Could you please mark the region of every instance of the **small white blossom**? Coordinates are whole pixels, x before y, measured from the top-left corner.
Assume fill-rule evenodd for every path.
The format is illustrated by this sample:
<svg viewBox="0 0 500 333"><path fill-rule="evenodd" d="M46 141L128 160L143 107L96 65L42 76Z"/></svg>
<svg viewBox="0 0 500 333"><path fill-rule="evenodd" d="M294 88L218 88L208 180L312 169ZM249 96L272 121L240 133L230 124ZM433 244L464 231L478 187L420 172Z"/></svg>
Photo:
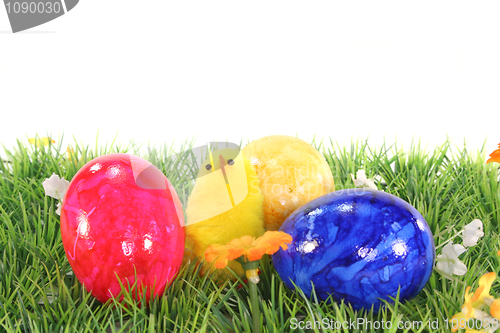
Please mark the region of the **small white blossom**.
<svg viewBox="0 0 500 333"><path fill-rule="evenodd" d="M478 219L474 219L471 223L467 224L464 228L463 237L463 243L465 247L475 246L480 238L484 236L483 227L483 225L482 221Z"/></svg>
<svg viewBox="0 0 500 333"><path fill-rule="evenodd" d="M62 201L60 202L58 202L56 206L57 208L56 213L57 215L61 215L62 205Z"/></svg>
<svg viewBox="0 0 500 333"><path fill-rule="evenodd" d="M367 187L371 189L378 190L372 178L369 179L367 178L364 170L358 170L356 174L356 179L352 173L351 177L356 187Z"/></svg>
<svg viewBox="0 0 500 333"><path fill-rule="evenodd" d="M62 202L66 192L69 186L69 182L63 178L62 179L57 175L53 173L51 177L45 180L42 184L44 188L46 195L54 198L60 200L57 206L56 214L61 215Z"/></svg>
<svg viewBox="0 0 500 333"><path fill-rule="evenodd" d="M445 245L443 249L441 254L437 256L437 262L436 267L440 270L449 275L463 275L467 272L467 268L464 263L459 260L458 256L465 252L466 250L464 246L460 244L454 244L451 242Z"/></svg>
<svg viewBox="0 0 500 333"><path fill-rule="evenodd" d="M49 304L52 304L57 297L58 296L58 292L51 293L49 292L47 293L46 294L47 300ZM41 299L37 303L42 305L46 303L45 302L43 298L39 298Z"/></svg>
<svg viewBox="0 0 500 333"><path fill-rule="evenodd" d="M57 175L54 172L51 177L45 180L42 184L44 188L46 195L61 200L63 199L69 185L69 182L63 178L62 179Z"/></svg>

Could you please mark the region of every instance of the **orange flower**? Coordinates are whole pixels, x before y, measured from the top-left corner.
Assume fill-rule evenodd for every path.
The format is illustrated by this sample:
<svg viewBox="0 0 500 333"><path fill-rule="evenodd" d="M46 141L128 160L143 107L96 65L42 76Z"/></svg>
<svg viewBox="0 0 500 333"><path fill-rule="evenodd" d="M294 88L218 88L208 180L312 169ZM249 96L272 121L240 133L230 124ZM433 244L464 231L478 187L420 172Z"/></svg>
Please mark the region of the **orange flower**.
<svg viewBox="0 0 500 333"><path fill-rule="evenodd" d="M494 272L490 272L485 274L479 279L479 287L474 294L471 300L472 301L474 306L476 307L483 303L484 302L484 298L490 296L489 293L492 285L496 278L496 274Z"/></svg>
<svg viewBox="0 0 500 333"><path fill-rule="evenodd" d="M500 162L500 145L499 143L499 148L494 151L489 155L490 157L487 161L487 163L494 162Z"/></svg>
<svg viewBox="0 0 500 333"><path fill-rule="evenodd" d="M493 317L497 319L500 319L500 299L495 299L490 306L490 312Z"/></svg>
<svg viewBox="0 0 500 333"><path fill-rule="evenodd" d="M242 256L245 256L246 261L259 261L264 254L273 254L278 251L280 247L285 250L288 248L287 244L291 243L292 237L284 232L278 231L267 231L264 235L256 239L250 236L244 236L240 238L235 238L225 245L213 244L205 251L205 257L208 262L213 262L215 259L215 267L219 269L226 267L228 260L234 260Z"/></svg>
<svg viewBox="0 0 500 333"><path fill-rule="evenodd" d="M32 138L28 139L29 143L38 147L43 146L48 146L50 143L55 144L55 141L50 138L46 137L42 137L44 138L36 138L38 139Z"/></svg>

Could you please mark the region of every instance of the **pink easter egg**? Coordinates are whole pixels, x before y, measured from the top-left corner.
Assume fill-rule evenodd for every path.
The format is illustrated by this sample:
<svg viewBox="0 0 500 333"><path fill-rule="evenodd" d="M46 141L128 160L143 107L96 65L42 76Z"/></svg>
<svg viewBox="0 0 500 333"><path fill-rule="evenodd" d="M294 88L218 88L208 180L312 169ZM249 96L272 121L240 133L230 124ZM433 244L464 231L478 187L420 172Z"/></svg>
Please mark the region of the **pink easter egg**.
<svg viewBox="0 0 500 333"><path fill-rule="evenodd" d="M180 201L173 187L160 170L145 160L129 154L110 154L95 158L83 166L71 181L63 202L61 214L61 233L65 252L74 273L87 290L101 302L117 296L121 290L118 277L124 286L133 285L137 277L138 287L135 296L140 299L145 291L148 301L152 291L155 296L161 294L178 273L183 257L185 236L183 214Z"/></svg>

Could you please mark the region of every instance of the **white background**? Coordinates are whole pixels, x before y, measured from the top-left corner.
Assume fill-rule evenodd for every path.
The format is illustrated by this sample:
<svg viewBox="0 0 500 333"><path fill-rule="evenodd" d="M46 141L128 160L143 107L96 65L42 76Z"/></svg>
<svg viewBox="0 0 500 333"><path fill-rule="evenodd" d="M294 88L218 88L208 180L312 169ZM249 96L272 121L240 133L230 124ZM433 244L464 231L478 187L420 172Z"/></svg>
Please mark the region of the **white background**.
<svg viewBox="0 0 500 333"><path fill-rule="evenodd" d="M496 1L420 1L416 2L384 1L239 1L82 0L73 10L58 19L22 33L12 34L5 9L0 6L0 142L10 149L16 140L50 132L55 139L63 132L68 143L73 137L86 144L94 144L98 128L101 142L109 142L118 134L118 142L178 143L194 138L201 144L212 139L240 142L274 134L296 135L309 142L313 137L347 143L353 139L369 137L370 145L378 146L384 138L391 143L396 140L407 147L413 137L419 138L431 148L445 141L447 134L460 148L466 139L471 150L478 148L487 140L487 152L494 150L500 140L499 120L500 94L500 3Z"/></svg>

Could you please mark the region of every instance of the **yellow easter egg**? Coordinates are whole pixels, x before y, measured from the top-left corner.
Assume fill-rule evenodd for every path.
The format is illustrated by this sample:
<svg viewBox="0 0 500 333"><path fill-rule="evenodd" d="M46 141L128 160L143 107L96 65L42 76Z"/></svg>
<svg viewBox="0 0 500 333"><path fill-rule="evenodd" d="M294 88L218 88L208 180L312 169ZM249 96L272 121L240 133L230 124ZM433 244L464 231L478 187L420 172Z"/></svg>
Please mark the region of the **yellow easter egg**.
<svg viewBox="0 0 500 333"><path fill-rule="evenodd" d="M318 197L331 192L335 189L332 173L323 155L309 144L297 138L283 135L275 135L259 139L247 145L242 151L243 155L248 159L255 168L260 181L259 185L264 197L264 221L266 230L278 230L285 219L297 208Z"/></svg>

